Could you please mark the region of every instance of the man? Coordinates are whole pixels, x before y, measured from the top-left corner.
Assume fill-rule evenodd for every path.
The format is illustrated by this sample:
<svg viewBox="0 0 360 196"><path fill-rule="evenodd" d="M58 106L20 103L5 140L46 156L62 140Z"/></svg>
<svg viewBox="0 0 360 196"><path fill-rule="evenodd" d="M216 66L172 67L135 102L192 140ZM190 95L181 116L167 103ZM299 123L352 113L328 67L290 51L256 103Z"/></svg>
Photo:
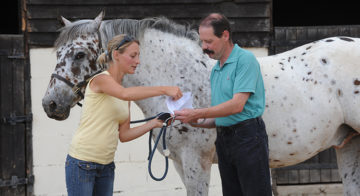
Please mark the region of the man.
<svg viewBox="0 0 360 196"><path fill-rule="evenodd" d="M180 120L185 123L189 123L197 127L216 128L217 132L217 138L215 143L218 156L220 174L222 182L222 190L224 196L232 196L236 195L245 196L266 196L271 195L270 175L268 157L268 141L264 123L261 117L263 113L265 105L265 93L264 86L259 64L254 55L250 52L241 48L232 42L230 25L228 20L223 14L213 13L204 18L199 25L199 33L203 51L208 54L210 58L218 60L217 64L213 67L210 78L211 84L211 107L207 108L193 109L186 109L179 111L175 111L176 119Z"/></svg>

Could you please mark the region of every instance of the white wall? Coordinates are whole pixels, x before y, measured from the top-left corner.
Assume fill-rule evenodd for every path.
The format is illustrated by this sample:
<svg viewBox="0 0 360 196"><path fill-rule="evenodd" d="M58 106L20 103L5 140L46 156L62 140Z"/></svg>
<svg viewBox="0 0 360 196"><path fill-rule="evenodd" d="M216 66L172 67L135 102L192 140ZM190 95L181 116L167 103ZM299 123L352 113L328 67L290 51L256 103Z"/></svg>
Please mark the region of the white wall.
<svg viewBox="0 0 360 196"><path fill-rule="evenodd" d="M257 57L261 57L268 56L268 49L266 48L243 48L249 50Z"/></svg>
<svg viewBox="0 0 360 196"><path fill-rule="evenodd" d="M33 158L35 182L34 187L34 195L66 195L64 163L72 136L79 122L81 108L77 106L71 110L70 117L64 121L58 121L48 118L42 108L41 101L47 87L51 74L55 68L56 58L52 48L30 49L31 79L31 87L33 122ZM166 195L181 196L186 194L186 190L170 160L168 176L163 181L159 182L152 180L149 175L147 170L148 140L148 134L136 140L126 143L119 143L115 158L116 167L115 172L114 195L134 196L139 195L157 196ZM217 164L213 164L212 170L209 195L221 195L221 184ZM154 175L159 176L163 173L165 166L163 157L157 153L154 158L152 166ZM131 119L143 119L143 115L139 108L134 104L132 104ZM267 56L267 50L262 48L250 49L258 56Z"/></svg>

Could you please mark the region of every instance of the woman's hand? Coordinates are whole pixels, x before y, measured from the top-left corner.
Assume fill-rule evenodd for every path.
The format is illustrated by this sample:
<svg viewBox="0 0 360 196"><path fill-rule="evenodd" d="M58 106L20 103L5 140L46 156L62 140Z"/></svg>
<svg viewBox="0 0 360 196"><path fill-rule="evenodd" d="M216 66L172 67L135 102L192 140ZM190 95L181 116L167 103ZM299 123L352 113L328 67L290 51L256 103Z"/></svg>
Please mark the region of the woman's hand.
<svg viewBox="0 0 360 196"><path fill-rule="evenodd" d="M165 88L165 94L168 96L170 96L174 99L172 100L177 100L181 98L183 96L181 91L179 87L175 86L169 86Z"/></svg>
<svg viewBox="0 0 360 196"><path fill-rule="evenodd" d="M163 121L156 118L150 121L149 122L153 128L161 128L163 125Z"/></svg>

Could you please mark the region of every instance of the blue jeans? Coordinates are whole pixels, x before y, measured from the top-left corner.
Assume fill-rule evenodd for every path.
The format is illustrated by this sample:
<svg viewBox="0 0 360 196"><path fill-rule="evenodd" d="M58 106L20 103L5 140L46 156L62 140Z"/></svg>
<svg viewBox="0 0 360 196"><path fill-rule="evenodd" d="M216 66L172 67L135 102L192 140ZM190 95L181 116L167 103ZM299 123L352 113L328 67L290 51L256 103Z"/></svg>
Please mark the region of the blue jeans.
<svg viewBox="0 0 360 196"><path fill-rule="evenodd" d="M113 162L109 164L105 165L100 164L91 162L83 161L74 158L68 155L66 161L65 165L66 181L68 196L113 196L113 191L114 173L115 165Z"/></svg>
<svg viewBox="0 0 360 196"><path fill-rule="evenodd" d="M263 120L259 117L240 122L239 124L227 127L217 127L217 139L215 143L218 156L218 164L221 178L223 195L226 196L271 196L272 194L270 180L269 160L268 139Z"/></svg>

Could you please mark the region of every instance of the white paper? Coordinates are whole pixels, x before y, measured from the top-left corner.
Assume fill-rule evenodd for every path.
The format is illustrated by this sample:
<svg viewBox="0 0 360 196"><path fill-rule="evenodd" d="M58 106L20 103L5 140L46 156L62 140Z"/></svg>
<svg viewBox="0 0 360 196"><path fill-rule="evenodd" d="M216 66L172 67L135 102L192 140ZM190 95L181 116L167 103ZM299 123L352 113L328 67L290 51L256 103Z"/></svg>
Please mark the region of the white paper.
<svg viewBox="0 0 360 196"><path fill-rule="evenodd" d="M166 102L168 109L171 114L175 114L174 113L175 110L179 110L187 108L192 109L193 107L192 105L193 101L192 97L191 92L184 92L182 97L179 99L175 101L170 97L169 96L166 98Z"/></svg>

